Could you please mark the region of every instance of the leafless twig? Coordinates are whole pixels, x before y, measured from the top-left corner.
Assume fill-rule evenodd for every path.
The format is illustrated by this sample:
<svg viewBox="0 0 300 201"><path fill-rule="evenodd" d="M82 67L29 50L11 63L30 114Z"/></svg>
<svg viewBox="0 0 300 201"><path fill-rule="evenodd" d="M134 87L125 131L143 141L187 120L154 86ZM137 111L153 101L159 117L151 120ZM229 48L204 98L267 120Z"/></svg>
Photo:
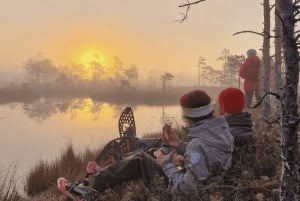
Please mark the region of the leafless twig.
<svg viewBox="0 0 300 201"><path fill-rule="evenodd" d="M180 19L175 21L181 23L182 23L188 19L188 13L190 9L190 6L196 4L200 3L201 2L206 1L204 0L200 0L192 2L189 2L189 0L187 0L187 3L185 4L180 5L177 7L186 7L185 13L180 13L183 17Z"/></svg>
<svg viewBox="0 0 300 201"><path fill-rule="evenodd" d="M233 36L243 33L253 33L258 35L263 36L266 34L269 38L281 38L278 36L273 36L266 32L262 33L258 32L245 30L246 31L242 31L234 33Z"/></svg>
<svg viewBox="0 0 300 201"><path fill-rule="evenodd" d="M253 33L261 36L265 36L264 35L263 33L259 33L259 32L244 30L246 31L242 31L234 33L233 36L243 33Z"/></svg>
<svg viewBox="0 0 300 201"><path fill-rule="evenodd" d="M190 5L197 4L206 0L200 0L193 2L190 3L188 0L186 1L189 3L180 5L177 7L187 7L185 6L190 7Z"/></svg>

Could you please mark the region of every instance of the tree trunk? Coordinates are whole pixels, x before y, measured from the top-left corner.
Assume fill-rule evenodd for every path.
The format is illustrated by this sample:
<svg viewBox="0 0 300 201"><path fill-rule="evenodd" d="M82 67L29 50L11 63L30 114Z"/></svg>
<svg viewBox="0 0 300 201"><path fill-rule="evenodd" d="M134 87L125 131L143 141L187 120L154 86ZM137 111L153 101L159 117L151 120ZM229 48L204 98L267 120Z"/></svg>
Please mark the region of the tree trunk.
<svg viewBox="0 0 300 201"><path fill-rule="evenodd" d="M269 0L264 0L263 7L264 5L264 30L263 49L263 90L268 91L270 91L270 11ZM263 101L262 104L262 114L263 118L267 120L269 118L270 114L270 96L266 96Z"/></svg>
<svg viewBox="0 0 300 201"><path fill-rule="evenodd" d="M282 78L281 74L282 58L281 49L282 51L281 36L281 25L280 18L276 15L281 12L280 11L279 4L279 0L276 0L275 3L275 37L276 35L275 42L275 87L275 93L279 94L282 98ZM276 99L276 119L277 119L281 118L282 114L282 104L281 100Z"/></svg>
<svg viewBox="0 0 300 201"><path fill-rule="evenodd" d="M297 200L297 162L298 149L297 146L297 137L296 130L298 125L297 102L298 85L299 75L299 53L297 49L294 33L295 19L294 14L294 6L291 0L279 0L280 15L282 22L282 40L284 60L286 68L285 76L286 80L283 89L283 100L282 107L283 111L282 126L282 154L283 162L281 190L281 195L280 199L283 201L293 201Z"/></svg>

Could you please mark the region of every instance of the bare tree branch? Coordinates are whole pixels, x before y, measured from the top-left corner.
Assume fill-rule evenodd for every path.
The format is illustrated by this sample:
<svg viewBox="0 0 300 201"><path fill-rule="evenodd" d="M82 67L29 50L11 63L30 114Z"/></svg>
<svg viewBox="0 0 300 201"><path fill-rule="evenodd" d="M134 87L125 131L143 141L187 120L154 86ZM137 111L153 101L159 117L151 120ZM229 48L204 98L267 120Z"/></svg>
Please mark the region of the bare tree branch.
<svg viewBox="0 0 300 201"><path fill-rule="evenodd" d="M190 5L197 4L206 0L200 0L193 2L190 3L188 0L186 1L189 3L180 5L177 7L187 7L185 6L190 7Z"/></svg>
<svg viewBox="0 0 300 201"><path fill-rule="evenodd" d="M244 30L246 31L242 31L234 33L233 36L243 33L251 33L256 34L261 36L265 36L264 35L263 33L259 33L259 32Z"/></svg>
<svg viewBox="0 0 300 201"><path fill-rule="evenodd" d="M275 9L275 4L274 4L270 6L270 12L274 7Z"/></svg>
<svg viewBox="0 0 300 201"><path fill-rule="evenodd" d="M188 14L190 7L187 7L186 11L184 12L186 13L180 13L183 17L180 19L175 21L181 23L182 23L188 19Z"/></svg>
<svg viewBox="0 0 300 201"><path fill-rule="evenodd" d="M187 3L185 4L180 5L177 7L186 7L186 9L185 13L180 13L183 17L180 19L175 21L181 23L182 23L188 19L188 13L190 9L190 6L196 4L200 3L201 2L206 1L204 0L200 0L192 2L189 2L189 0L187 0Z"/></svg>
<svg viewBox="0 0 300 201"><path fill-rule="evenodd" d="M254 31L244 30L246 31L242 31L234 33L233 36L244 33L251 33L256 34L262 36L264 36L265 33L269 38L280 38L280 36L276 36L275 34L275 36L271 35L268 33L267 32L263 33L258 32Z"/></svg>

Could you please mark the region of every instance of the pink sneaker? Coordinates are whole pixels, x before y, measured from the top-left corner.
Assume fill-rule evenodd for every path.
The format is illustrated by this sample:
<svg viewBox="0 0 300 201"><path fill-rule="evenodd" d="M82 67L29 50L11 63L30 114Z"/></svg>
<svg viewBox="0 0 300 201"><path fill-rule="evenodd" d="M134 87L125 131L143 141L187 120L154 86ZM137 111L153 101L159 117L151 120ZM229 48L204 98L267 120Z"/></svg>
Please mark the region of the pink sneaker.
<svg viewBox="0 0 300 201"><path fill-rule="evenodd" d="M68 180L63 177L61 177L57 179L57 186L58 190L68 197L73 200L80 201L84 201L81 199L77 198L73 195L67 190L68 186L71 184Z"/></svg>
<svg viewBox="0 0 300 201"><path fill-rule="evenodd" d="M86 172L89 174L97 174L99 172L100 168L100 166L95 162L97 161L89 161L86 168Z"/></svg>

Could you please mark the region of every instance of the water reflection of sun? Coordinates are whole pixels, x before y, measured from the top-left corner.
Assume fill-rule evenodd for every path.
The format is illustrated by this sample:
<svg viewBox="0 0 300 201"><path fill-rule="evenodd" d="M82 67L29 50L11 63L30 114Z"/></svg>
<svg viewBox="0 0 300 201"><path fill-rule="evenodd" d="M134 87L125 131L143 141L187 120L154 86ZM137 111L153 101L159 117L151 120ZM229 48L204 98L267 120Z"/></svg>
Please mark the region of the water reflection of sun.
<svg viewBox="0 0 300 201"><path fill-rule="evenodd" d="M99 103L95 102L91 99L86 99L82 100L77 100L79 101L83 101L82 103L82 107L78 108L77 113L77 117L83 120L88 120L95 119L93 120L99 119L104 120L108 117L110 117L114 116L114 109L110 104L106 103Z"/></svg>

